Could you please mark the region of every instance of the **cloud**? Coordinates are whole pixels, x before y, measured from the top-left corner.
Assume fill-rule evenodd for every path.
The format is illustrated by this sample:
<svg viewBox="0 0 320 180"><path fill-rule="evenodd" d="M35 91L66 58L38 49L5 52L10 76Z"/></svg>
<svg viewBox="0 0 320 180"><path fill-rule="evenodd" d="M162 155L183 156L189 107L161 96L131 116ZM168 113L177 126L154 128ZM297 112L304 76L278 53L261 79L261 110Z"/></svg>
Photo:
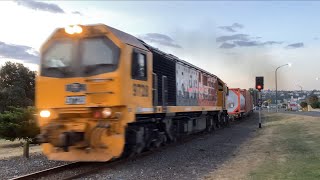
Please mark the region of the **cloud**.
<svg viewBox="0 0 320 180"><path fill-rule="evenodd" d="M252 37L252 39L261 39L263 37Z"/></svg>
<svg viewBox="0 0 320 180"><path fill-rule="evenodd" d="M20 45L10 44L5 43L0 41L0 57L13 59L22 60L31 63L39 63L39 56L38 52L33 49L32 47Z"/></svg>
<svg viewBox="0 0 320 180"><path fill-rule="evenodd" d="M314 37L313 40L319 40L319 37Z"/></svg>
<svg viewBox="0 0 320 180"><path fill-rule="evenodd" d="M232 35L228 35L220 36L216 38L216 42L221 43L219 47L219 48L228 49L234 48L237 47L248 47L259 46L261 47L271 45L276 45L284 43L280 41L261 41L262 37L258 36L251 36L247 34L234 34ZM230 26L220 26L219 28L229 32L234 32L238 31L235 29L240 29L244 28L244 25L238 23L234 23Z"/></svg>
<svg viewBox="0 0 320 180"><path fill-rule="evenodd" d="M287 48L300 48L304 47L304 43L300 42L298 43L290 44L285 47Z"/></svg>
<svg viewBox="0 0 320 180"><path fill-rule="evenodd" d="M15 1L18 5L23 6L30 9L36 10L45 11L53 13L65 13L65 12L62 8L55 4L51 3L40 2L32 0L15 0L14 3Z"/></svg>
<svg viewBox="0 0 320 180"><path fill-rule="evenodd" d="M175 42L172 38L166 35L157 33L149 33L145 34L138 37L141 38L143 40L155 43L166 46L178 48L181 48L181 46L176 43Z"/></svg>
<svg viewBox="0 0 320 180"><path fill-rule="evenodd" d="M219 28L228 32L236 32L237 30L235 29L242 29L244 26L242 24L236 23L234 23L230 26L220 26Z"/></svg>
<svg viewBox="0 0 320 180"><path fill-rule="evenodd" d="M234 41L235 44L239 46L245 47L256 46L261 46L272 45L281 44L284 42L276 41L268 41L264 42L256 41Z"/></svg>
<svg viewBox="0 0 320 180"><path fill-rule="evenodd" d="M245 46L245 47L252 46L258 46L262 45L262 44L256 41L234 41L235 44L242 47Z"/></svg>
<svg viewBox="0 0 320 180"><path fill-rule="evenodd" d="M272 45L281 44L284 42L280 41L265 41L267 42L263 42L262 45Z"/></svg>
<svg viewBox="0 0 320 180"><path fill-rule="evenodd" d="M249 39L249 35L245 34L235 34L233 35L225 36L221 36L216 38L216 42L223 42L235 40L248 41Z"/></svg>
<svg viewBox="0 0 320 180"><path fill-rule="evenodd" d="M227 43L225 42L221 44L219 48L228 49L230 49L236 47L236 45L231 43Z"/></svg>
<svg viewBox="0 0 320 180"><path fill-rule="evenodd" d="M244 47L261 46L276 45L284 43L280 41L261 41L257 40L262 38L260 37L251 37L247 34L233 34L235 35L221 36L216 38L216 42L218 42L222 43L220 46L220 48L228 49L237 47Z"/></svg>
<svg viewBox="0 0 320 180"><path fill-rule="evenodd" d="M72 14L83 16L83 14L81 12L77 11L73 11Z"/></svg>

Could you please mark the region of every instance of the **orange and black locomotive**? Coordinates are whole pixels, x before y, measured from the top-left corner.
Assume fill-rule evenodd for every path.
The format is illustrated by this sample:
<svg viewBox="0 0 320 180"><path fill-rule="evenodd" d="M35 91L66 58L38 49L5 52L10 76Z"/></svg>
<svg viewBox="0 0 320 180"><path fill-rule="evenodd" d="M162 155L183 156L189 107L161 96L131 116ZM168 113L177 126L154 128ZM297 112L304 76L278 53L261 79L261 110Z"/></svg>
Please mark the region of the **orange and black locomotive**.
<svg viewBox="0 0 320 180"><path fill-rule="evenodd" d="M226 106L228 88L224 82L216 76L170 54L165 53L130 35L106 25L99 24L97 25L76 25L57 29L44 44L41 49L41 59L40 72L36 81L36 105L39 112L38 122L41 129L41 133L38 138L42 144L44 154L50 159L68 161L106 161L125 155L136 154L148 149L157 147L168 142L173 142L181 136L203 131L212 131L213 129L228 123L228 116Z"/></svg>

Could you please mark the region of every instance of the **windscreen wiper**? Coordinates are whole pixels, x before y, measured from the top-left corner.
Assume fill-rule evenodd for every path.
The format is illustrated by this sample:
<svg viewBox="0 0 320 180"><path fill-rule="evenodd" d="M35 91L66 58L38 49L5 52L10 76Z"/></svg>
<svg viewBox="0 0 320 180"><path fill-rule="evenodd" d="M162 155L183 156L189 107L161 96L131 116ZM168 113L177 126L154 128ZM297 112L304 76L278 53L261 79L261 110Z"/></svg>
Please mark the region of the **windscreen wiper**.
<svg viewBox="0 0 320 180"><path fill-rule="evenodd" d="M87 74L93 71L99 67L104 66L102 67L111 66L115 65L113 64L109 64L103 63L101 64L87 65L85 66L85 70L84 70L86 74Z"/></svg>
<svg viewBox="0 0 320 180"><path fill-rule="evenodd" d="M51 70L50 69L54 70L58 70L60 72L64 75L66 75L70 73L70 67L46 67L45 69Z"/></svg>

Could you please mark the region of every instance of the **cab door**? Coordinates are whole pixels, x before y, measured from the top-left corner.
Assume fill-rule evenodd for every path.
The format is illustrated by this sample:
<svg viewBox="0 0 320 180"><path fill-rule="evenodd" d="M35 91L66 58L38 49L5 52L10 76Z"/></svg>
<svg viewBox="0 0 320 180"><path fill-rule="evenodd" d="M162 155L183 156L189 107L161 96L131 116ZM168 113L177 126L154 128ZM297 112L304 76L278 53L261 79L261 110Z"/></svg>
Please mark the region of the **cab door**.
<svg viewBox="0 0 320 180"><path fill-rule="evenodd" d="M153 111L152 104L152 63L151 56L146 52L142 50L137 49L133 49L132 55L131 66L132 91L132 101L134 105L135 103L137 113L146 113L151 112Z"/></svg>

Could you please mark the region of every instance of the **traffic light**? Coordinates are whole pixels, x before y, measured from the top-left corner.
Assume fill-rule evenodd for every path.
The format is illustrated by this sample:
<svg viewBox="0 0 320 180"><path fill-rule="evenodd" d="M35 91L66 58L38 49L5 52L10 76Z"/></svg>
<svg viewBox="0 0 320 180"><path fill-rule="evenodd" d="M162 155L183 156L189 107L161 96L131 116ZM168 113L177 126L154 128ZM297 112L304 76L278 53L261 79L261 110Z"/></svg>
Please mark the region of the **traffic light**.
<svg viewBox="0 0 320 180"><path fill-rule="evenodd" d="M260 91L263 89L264 89L264 77L256 77L256 89Z"/></svg>

